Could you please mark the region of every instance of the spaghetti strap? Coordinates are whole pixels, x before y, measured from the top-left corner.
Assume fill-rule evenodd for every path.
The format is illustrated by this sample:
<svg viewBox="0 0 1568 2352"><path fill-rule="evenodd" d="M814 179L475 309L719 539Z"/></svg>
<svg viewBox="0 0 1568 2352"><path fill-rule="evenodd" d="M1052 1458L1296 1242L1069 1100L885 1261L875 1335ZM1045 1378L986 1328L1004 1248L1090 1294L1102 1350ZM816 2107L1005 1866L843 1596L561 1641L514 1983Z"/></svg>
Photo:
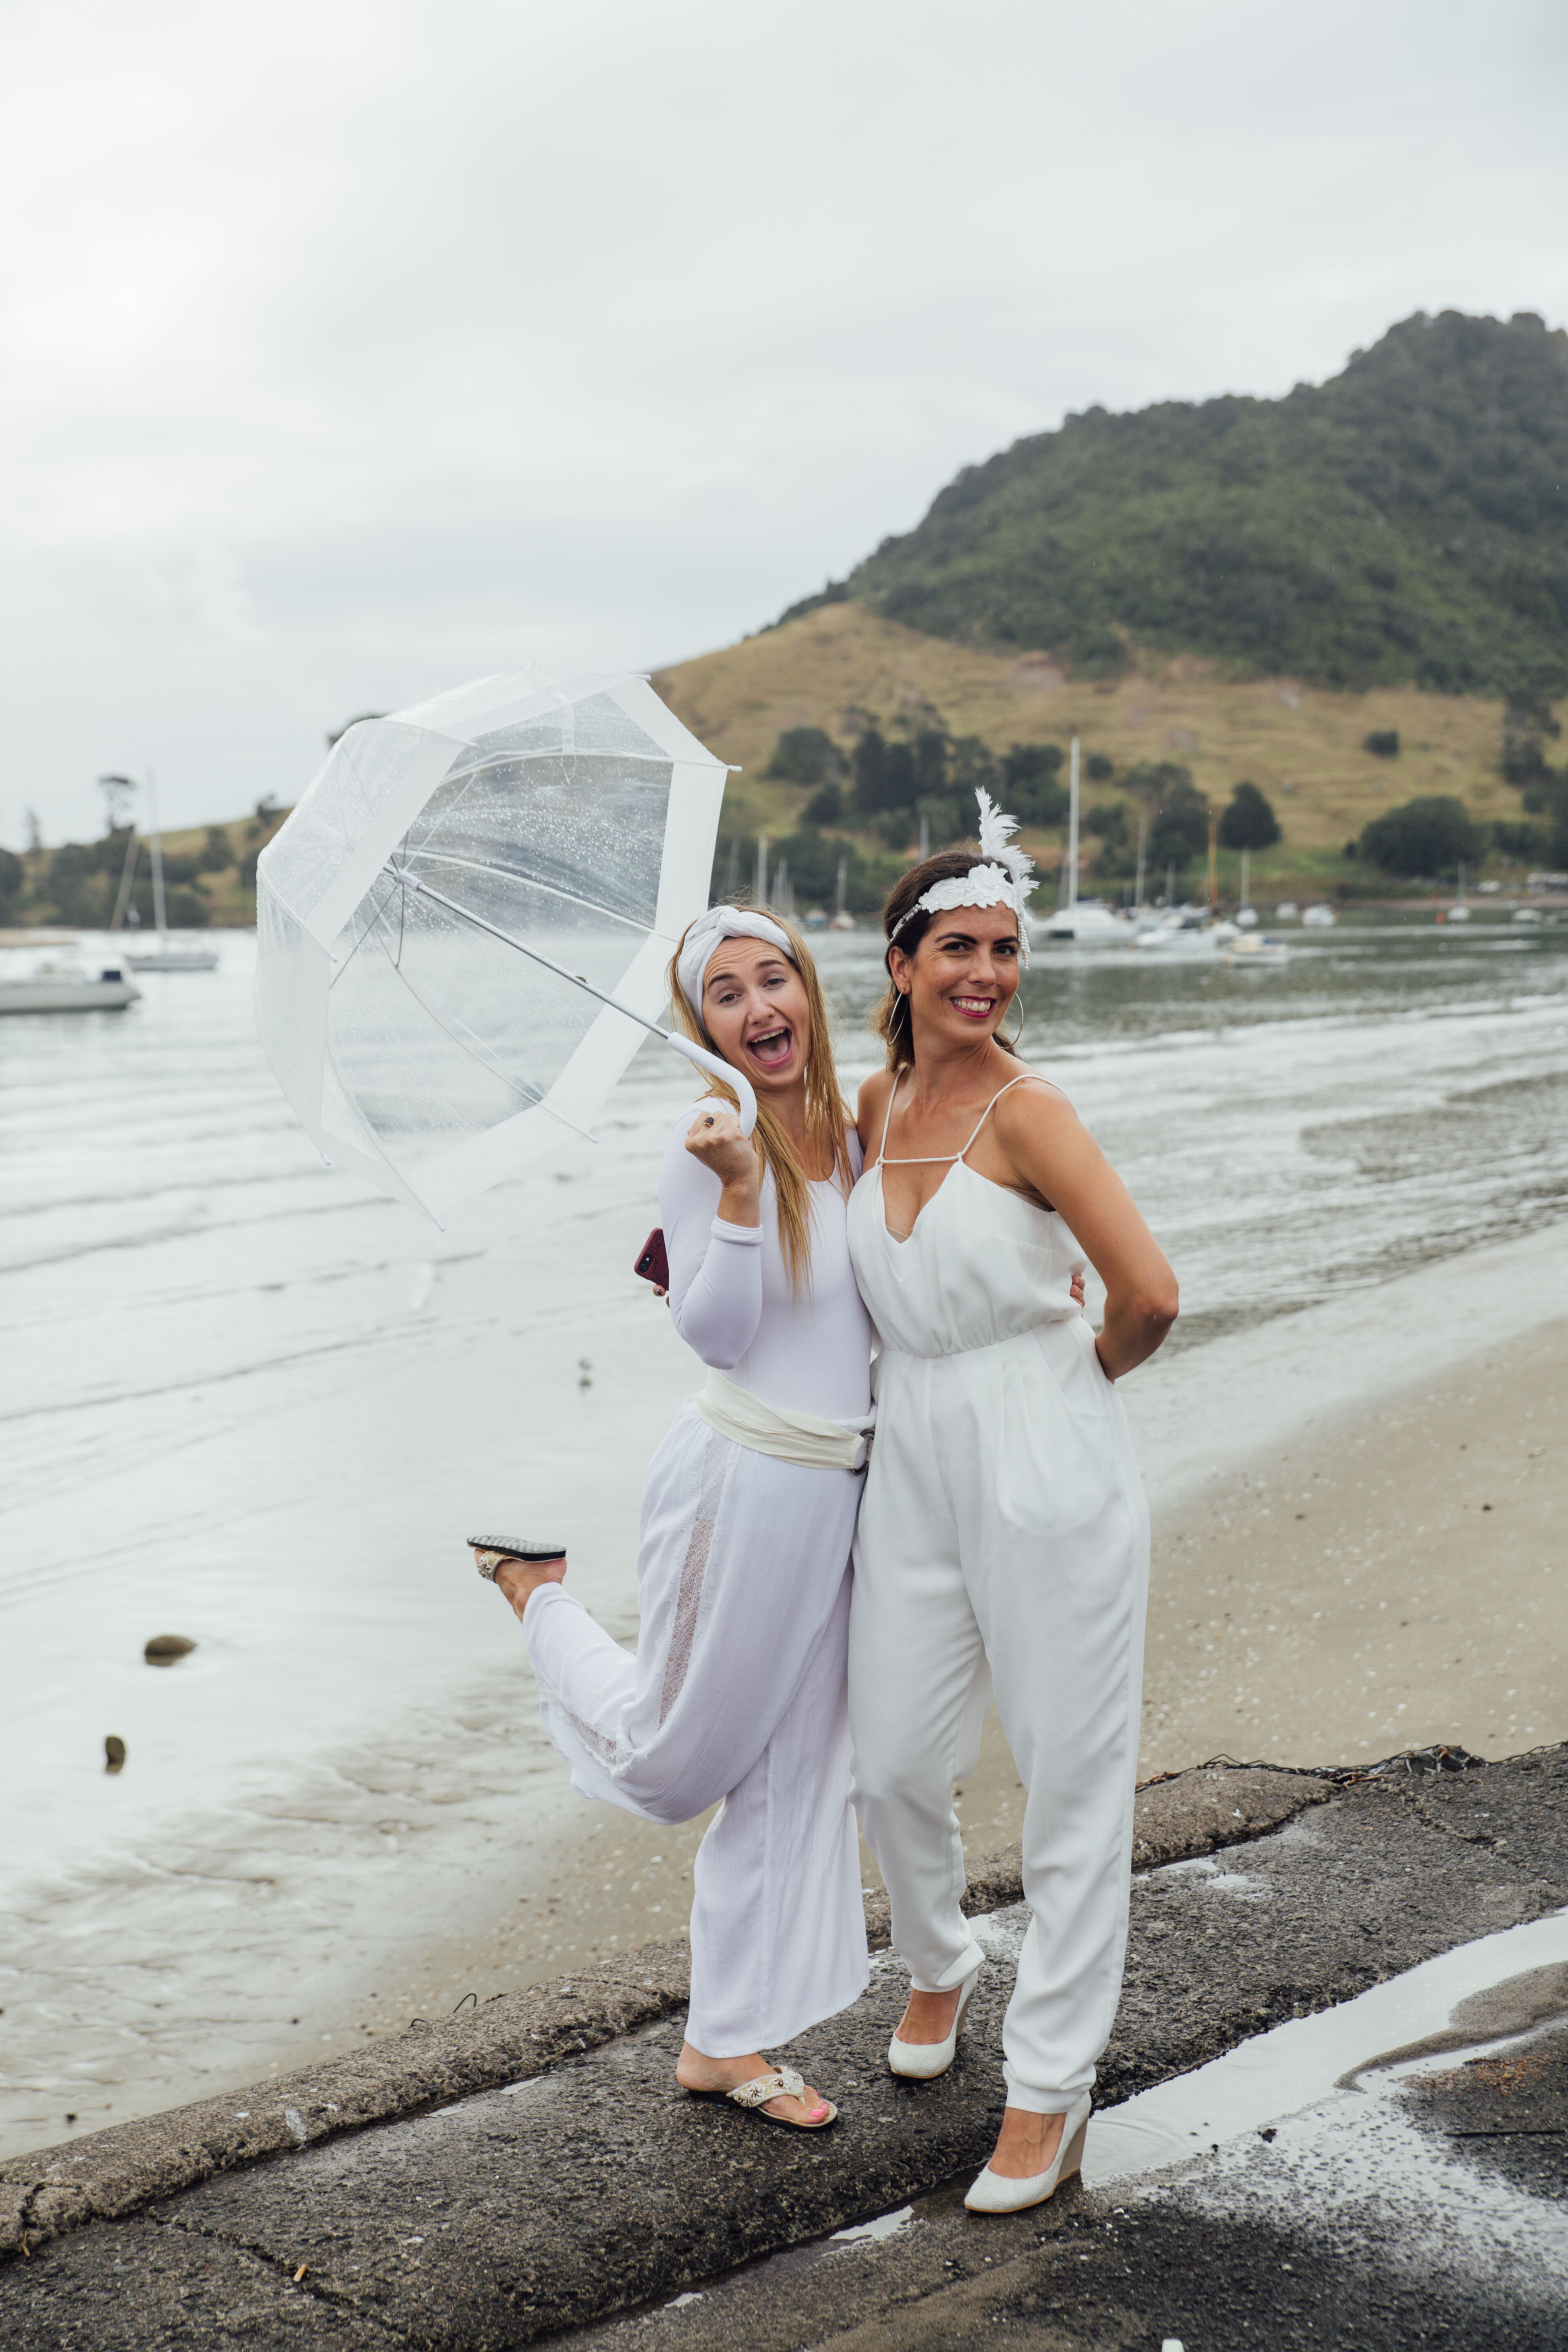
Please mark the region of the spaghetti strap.
<svg viewBox="0 0 1568 2352"><path fill-rule="evenodd" d="M953 1164L963 1160L978 1137L996 1101L1018 1084L1035 1081L1044 1084L1059 1093L1060 1089L1038 1072L1025 1071L999 1089L987 1104L965 1145L957 1152L946 1155L929 1155L909 1158L889 1158L885 1150L894 1100L902 1075L900 1071L890 1093L877 1166L898 1165Z"/></svg>
<svg viewBox="0 0 1568 2352"><path fill-rule="evenodd" d="M1035 1080L1051 1087L1052 1082L1044 1078L1038 1072L1027 1071L1012 1079L991 1098L965 1145L954 1158L963 1160L978 1137L995 1103L1018 1085Z"/></svg>

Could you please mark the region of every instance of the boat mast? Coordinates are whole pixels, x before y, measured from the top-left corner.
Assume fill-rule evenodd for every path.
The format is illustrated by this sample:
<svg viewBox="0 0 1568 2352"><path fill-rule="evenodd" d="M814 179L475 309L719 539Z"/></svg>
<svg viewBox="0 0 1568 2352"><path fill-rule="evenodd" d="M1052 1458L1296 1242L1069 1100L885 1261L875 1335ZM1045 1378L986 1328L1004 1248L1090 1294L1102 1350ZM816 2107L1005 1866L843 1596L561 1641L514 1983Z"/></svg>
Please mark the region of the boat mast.
<svg viewBox="0 0 1568 2352"><path fill-rule="evenodd" d="M1249 907L1249 850L1244 847L1241 853L1241 872L1240 904L1243 908Z"/></svg>
<svg viewBox="0 0 1568 2352"><path fill-rule="evenodd" d="M155 925L161 942L167 938L167 925L160 828L154 773L150 768L147 778L147 790L150 822L150 844L153 903Z"/></svg>
<svg viewBox="0 0 1568 2352"><path fill-rule="evenodd" d="M847 886L847 861L846 853L838 861L835 898L835 920L842 918L846 909Z"/></svg>
<svg viewBox="0 0 1568 2352"><path fill-rule="evenodd" d="M110 933L118 933L123 923L132 887L139 849L139 838L133 823L131 827L124 862L110 927Z"/></svg>
<svg viewBox="0 0 1568 2352"><path fill-rule="evenodd" d="M1147 796L1140 795L1135 892L1135 908L1142 911L1144 904L1147 841L1149 823Z"/></svg>
<svg viewBox="0 0 1568 2352"><path fill-rule="evenodd" d="M1079 857L1080 748L1079 735L1075 732L1070 740L1069 772L1069 824L1068 887L1067 906L1069 910L1076 907L1079 892Z"/></svg>

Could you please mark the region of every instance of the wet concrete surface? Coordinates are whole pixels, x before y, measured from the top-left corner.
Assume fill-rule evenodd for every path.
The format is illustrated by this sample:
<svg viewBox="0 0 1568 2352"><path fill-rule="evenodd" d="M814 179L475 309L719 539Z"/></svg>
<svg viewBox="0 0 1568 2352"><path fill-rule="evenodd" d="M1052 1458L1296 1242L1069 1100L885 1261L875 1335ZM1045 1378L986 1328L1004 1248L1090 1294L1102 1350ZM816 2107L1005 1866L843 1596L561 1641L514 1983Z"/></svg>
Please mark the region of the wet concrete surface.
<svg viewBox="0 0 1568 2352"><path fill-rule="evenodd" d="M891 1957L878 1961L868 1996L788 2053L843 2105L838 2126L809 2137L677 2093L670 2076L681 2025L675 2014L521 2083L279 2157L66 2236L0 2273L0 2340L22 2352L55 2347L394 2343L486 2351L577 2331L584 2343L925 2345L967 2344L995 2327L1041 2344L1383 2344L1563 2342L1530 2333L1535 2305L1521 2284L1506 2336L1493 2332L1500 2287L1463 2229L1453 2259L1406 2261L1411 2218L1434 2207L1422 2147L1466 2209L1491 2171L1510 2205L1562 2212L1500 2167L1557 2161L1544 2130L1525 2157L1454 2136L1443 2098L1484 2110L1488 2091L1459 2052L1435 2063L1462 2087L1388 2093L1386 2144L1355 2142L1355 2196L1346 2204L1338 2110L1291 2120L1271 2139L1133 2189L1072 2189L1045 2212L986 2222L962 2214L962 2190L988 2151L1001 2110L1000 2022L1026 1911L1016 1903L984 1918L980 1934L994 1956L951 2074L930 2086L895 2083L883 2060L906 1980ZM1568 1753L1558 1750L1452 1778L1358 1784L1249 1843L1152 1869L1135 1881L1128 1987L1099 2089L1109 2103L1204 2063L1287 2018L1309 2016L1457 1946L1568 1906ZM910 2203L918 2209L904 2230L819 2253L813 2245ZM1377 2228L1380 2163L1404 2181L1388 2231ZM1543 2059L1531 2112L1555 2115L1561 2078Z"/></svg>

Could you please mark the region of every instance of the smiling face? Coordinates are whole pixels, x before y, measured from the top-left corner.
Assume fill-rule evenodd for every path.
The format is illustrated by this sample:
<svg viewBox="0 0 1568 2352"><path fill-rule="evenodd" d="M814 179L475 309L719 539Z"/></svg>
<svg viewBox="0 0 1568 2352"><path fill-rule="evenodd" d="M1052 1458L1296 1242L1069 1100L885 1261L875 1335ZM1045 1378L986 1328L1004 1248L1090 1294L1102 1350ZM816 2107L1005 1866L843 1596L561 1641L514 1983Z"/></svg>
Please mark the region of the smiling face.
<svg viewBox="0 0 1568 2352"><path fill-rule="evenodd" d="M938 913L910 956L895 946L889 955L889 970L896 986L907 993L916 1033L923 1039L958 1045L983 1042L995 1033L1016 992L1020 977L1018 917L1009 906L962 908Z"/></svg>
<svg viewBox="0 0 1568 2352"><path fill-rule="evenodd" d="M703 979L702 1020L720 1054L748 1075L757 1092L778 1095L804 1086L811 1040L810 1010L805 988L797 967L772 943L748 936L724 940L710 962Z"/></svg>

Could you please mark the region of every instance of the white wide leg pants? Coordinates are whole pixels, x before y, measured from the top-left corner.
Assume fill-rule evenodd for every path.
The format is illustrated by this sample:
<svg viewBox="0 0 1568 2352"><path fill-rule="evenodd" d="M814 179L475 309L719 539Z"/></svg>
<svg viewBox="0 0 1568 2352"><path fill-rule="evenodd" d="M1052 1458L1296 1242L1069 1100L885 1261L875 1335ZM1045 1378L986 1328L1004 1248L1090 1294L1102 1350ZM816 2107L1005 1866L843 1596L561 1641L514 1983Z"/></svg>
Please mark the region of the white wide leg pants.
<svg viewBox="0 0 1568 2352"><path fill-rule="evenodd" d="M658 1822L680 1822L723 1801L695 1857L689 2041L710 2057L738 2056L782 2043L857 2000L868 1980L846 1701L850 1549L862 1476L790 1464L731 1444L686 1408L655 1454L645 1489L637 1566L640 1630L635 1656L613 1640L563 1586L544 1584L529 1601L523 1625L550 1738L571 1765L574 1788Z"/></svg>
<svg viewBox="0 0 1568 2352"><path fill-rule="evenodd" d="M984 1957L959 1907L965 1876L952 1785L972 1768L986 1702L992 1695L1026 1793L1022 1881L1032 1913L1003 2034L1009 2104L1044 2114L1064 2111L1091 2084L1118 2006L1125 1948L1149 1550L1148 1517L1121 1402L1096 1361L1087 1326L1075 1317L962 1355L925 1358L887 1350L878 1365L878 1428L856 1541L849 1670L858 1807L890 1895L893 1940L921 1990L952 1989Z"/></svg>

